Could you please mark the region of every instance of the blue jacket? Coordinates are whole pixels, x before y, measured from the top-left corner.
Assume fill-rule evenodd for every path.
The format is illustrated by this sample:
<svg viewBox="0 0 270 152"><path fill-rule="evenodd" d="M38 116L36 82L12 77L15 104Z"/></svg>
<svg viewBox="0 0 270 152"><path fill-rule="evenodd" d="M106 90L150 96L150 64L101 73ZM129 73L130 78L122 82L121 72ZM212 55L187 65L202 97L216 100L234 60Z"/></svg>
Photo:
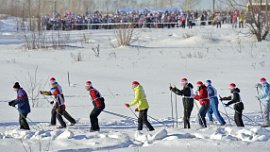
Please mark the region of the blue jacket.
<svg viewBox="0 0 270 152"><path fill-rule="evenodd" d="M28 98L27 94L24 89L20 88L17 93L17 99L15 101L15 105L18 105L18 110L20 114L26 114L30 113L30 107Z"/></svg>
<svg viewBox="0 0 270 152"><path fill-rule="evenodd" d="M270 85L268 83L264 83L259 89L258 87L259 92L258 97L261 101L266 103L270 103Z"/></svg>
<svg viewBox="0 0 270 152"><path fill-rule="evenodd" d="M217 100L218 101L217 95L217 91L216 90L212 85L208 85L207 88L210 101L211 102L212 101L216 101Z"/></svg>

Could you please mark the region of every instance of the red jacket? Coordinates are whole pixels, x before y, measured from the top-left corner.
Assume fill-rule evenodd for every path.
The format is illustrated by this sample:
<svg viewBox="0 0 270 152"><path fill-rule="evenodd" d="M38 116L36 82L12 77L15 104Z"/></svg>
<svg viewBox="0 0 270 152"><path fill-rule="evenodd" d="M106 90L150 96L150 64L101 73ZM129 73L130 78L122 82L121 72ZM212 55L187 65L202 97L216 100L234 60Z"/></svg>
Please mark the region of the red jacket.
<svg viewBox="0 0 270 152"><path fill-rule="evenodd" d="M95 88L91 87L90 92L90 94L94 107L99 108L105 109L103 108L105 108L104 99L105 98L101 97L101 95Z"/></svg>
<svg viewBox="0 0 270 152"><path fill-rule="evenodd" d="M210 100L209 102L207 87L204 85L202 85L199 89L199 94L194 97L194 99L199 101L200 103L200 105L206 105L204 104L209 105L210 104Z"/></svg>

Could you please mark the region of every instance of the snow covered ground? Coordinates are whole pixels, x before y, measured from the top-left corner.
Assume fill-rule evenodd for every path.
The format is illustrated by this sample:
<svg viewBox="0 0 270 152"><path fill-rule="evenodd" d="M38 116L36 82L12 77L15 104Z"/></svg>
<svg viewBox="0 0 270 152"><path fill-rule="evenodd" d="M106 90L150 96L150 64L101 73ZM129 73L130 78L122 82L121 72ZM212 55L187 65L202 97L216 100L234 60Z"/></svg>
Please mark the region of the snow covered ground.
<svg viewBox="0 0 270 152"><path fill-rule="evenodd" d="M192 30L172 29L137 29L136 32L139 36L138 41L134 42L132 47L113 48L111 44L114 40L114 31L71 31L71 39L77 39L84 33L90 33L90 43L81 48L81 42L72 41L71 47L61 50L41 50L25 51L14 30L7 28L14 24L14 19L0 20L0 56L0 85L1 92L0 101L0 151L6 152L37 151L58 151L62 152L81 151L118 151L122 152L147 151L197 151L220 152L225 151L252 152L256 151L265 152L270 151L270 128L260 128L256 123L262 123L259 105L256 96L255 84L260 77L264 76L269 79L270 57L270 47L269 42L258 43L251 37L241 34L248 29L238 30L233 30L230 25L225 25L221 30L210 26L204 27L196 27ZM208 129L199 129L196 117L198 111L195 106L192 115L192 130L182 130L182 115L183 111L181 99L178 97L179 129L172 128L169 83L179 86L179 82L182 77L187 77L193 84L199 80L204 81L210 78L221 96L229 96L228 84L234 82L240 88L242 99L245 104L244 114L251 118L255 123L244 117L246 128L237 128L233 122L231 127L226 117L227 125L221 127L215 124L209 125ZM66 129L58 130L49 126L51 108L47 101L40 95L39 107L33 108L29 115L31 131L23 131L18 129L18 112L13 108L8 106L6 101L14 99L15 95L12 86L18 80L27 91L29 83L29 73L32 77L36 67L38 67L37 80L42 84L40 89L45 90L49 89L48 81L49 77L54 76L62 86L66 99L67 111L74 117L81 120L74 126L70 126ZM136 131L136 122L105 113L100 114L101 133L89 133L89 116L92 106L88 94L84 89L85 80L91 80L96 88L102 93L106 100L106 110L135 118L133 114L122 105L129 102L134 98L130 83L134 80L139 80L144 87L150 104L149 115L155 118L160 122L150 119L157 131L149 133L145 131L141 134ZM92 48L96 46L100 43L100 57L95 57ZM76 62L73 57L82 54L82 62ZM67 77L68 72L70 73L71 87L69 87ZM234 111L227 109L229 114L232 119ZM220 111L225 112L220 103Z"/></svg>

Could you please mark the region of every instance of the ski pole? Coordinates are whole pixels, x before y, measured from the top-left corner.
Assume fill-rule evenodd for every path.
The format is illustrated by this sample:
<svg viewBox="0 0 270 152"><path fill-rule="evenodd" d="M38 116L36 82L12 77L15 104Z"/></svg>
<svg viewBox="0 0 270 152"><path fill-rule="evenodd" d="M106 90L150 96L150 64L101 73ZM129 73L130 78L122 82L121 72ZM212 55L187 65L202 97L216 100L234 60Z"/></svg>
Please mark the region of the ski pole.
<svg viewBox="0 0 270 152"><path fill-rule="evenodd" d="M168 128L168 126L163 122L162 122L155 118L149 115L148 116L148 117L159 123Z"/></svg>
<svg viewBox="0 0 270 152"><path fill-rule="evenodd" d="M109 114L123 118L127 119L128 120L136 121L136 119L132 117L127 116L113 112L107 111L108 110L104 110L102 111L108 114Z"/></svg>
<svg viewBox="0 0 270 152"><path fill-rule="evenodd" d="M259 124L247 116L243 114L241 115L243 116L247 119L249 120L255 124L260 126L260 124ZM235 110L235 112L237 112L238 114L242 114L240 112L233 108L229 106L228 106L231 110Z"/></svg>
<svg viewBox="0 0 270 152"><path fill-rule="evenodd" d="M225 113L221 111L219 112L227 117L227 119L233 120L231 121L234 121L234 119L230 117Z"/></svg>
<svg viewBox="0 0 270 152"><path fill-rule="evenodd" d="M133 113L136 118L139 118L133 110L129 107L127 108Z"/></svg>
<svg viewBox="0 0 270 152"><path fill-rule="evenodd" d="M22 113L21 114L17 107L14 107L19 113L21 117L22 117L32 123L32 124L35 125L35 123L30 118L24 116ZM40 126L37 125L35 128L34 126L31 126L33 129L35 129L35 130L42 130L42 128ZM29 128L30 128L30 125ZM37 127L37 128L36 128Z"/></svg>
<svg viewBox="0 0 270 152"><path fill-rule="evenodd" d="M50 101L49 100L46 96L42 94L42 96L46 99L48 103L52 102Z"/></svg>
<svg viewBox="0 0 270 152"><path fill-rule="evenodd" d="M219 95L220 100L223 106L225 114L227 118L230 125L231 127L232 125L229 118L225 105L221 99L222 97Z"/></svg>
<svg viewBox="0 0 270 152"><path fill-rule="evenodd" d="M262 104L261 100L258 98L257 98L260 103L260 108L262 117L263 119L263 115ZM259 91L257 86L256 88L258 96L259 95Z"/></svg>
<svg viewBox="0 0 270 152"><path fill-rule="evenodd" d="M175 93L175 118L176 128L178 128L178 109L177 100L177 96Z"/></svg>
<svg viewBox="0 0 270 152"><path fill-rule="evenodd" d="M172 125L174 129L174 119L173 105L173 101L172 97L173 99L172 90L169 91L171 91L170 95L171 101L171 111L172 123L173 125ZM170 87L173 87L171 85L170 83Z"/></svg>

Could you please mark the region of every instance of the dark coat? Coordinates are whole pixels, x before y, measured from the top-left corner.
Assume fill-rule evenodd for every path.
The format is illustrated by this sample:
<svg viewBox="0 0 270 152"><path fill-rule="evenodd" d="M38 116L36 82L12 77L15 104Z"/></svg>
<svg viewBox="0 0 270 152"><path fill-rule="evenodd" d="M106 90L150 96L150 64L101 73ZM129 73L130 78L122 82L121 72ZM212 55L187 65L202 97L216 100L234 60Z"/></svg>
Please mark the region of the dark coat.
<svg viewBox="0 0 270 152"><path fill-rule="evenodd" d="M18 105L18 110L20 114L24 114L25 115L31 112L28 98L27 94L24 89L20 88L17 93L17 99L14 100L14 105Z"/></svg>

